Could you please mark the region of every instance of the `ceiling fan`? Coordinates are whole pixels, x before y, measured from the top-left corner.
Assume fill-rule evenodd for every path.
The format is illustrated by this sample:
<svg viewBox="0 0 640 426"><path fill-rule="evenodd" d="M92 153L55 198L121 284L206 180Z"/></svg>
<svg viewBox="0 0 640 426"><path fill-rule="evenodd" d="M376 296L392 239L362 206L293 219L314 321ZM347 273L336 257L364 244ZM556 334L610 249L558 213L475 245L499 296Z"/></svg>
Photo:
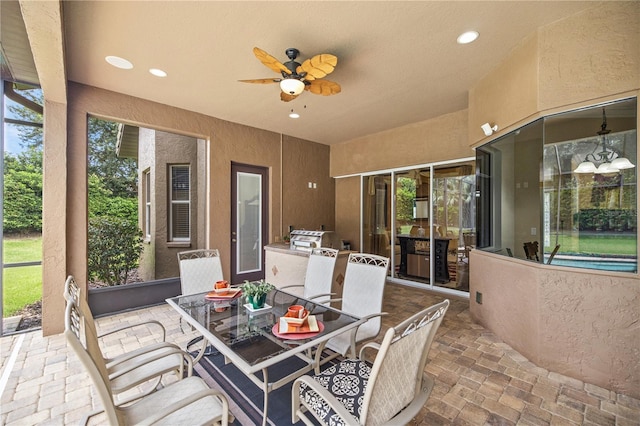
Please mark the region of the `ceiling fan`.
<svg viewBox="0 0 640 426"><path fill-rule="evenodd" d="M280 83L281 92L280 96L282 101L288 102L294 99L305 90L315 94L326 96L340 93L342 87L337 83L322 78L334 71L337 61L337 57L331 54L320 54L306 60L301 64L295 61L300 51L295 48L288 48L285 52L289 60L283 64L274 57L255 46L252 52L263 64L275 72L281 74L283 78L270 78L246 80L238 80L241 82L263 84Z"/></svg>

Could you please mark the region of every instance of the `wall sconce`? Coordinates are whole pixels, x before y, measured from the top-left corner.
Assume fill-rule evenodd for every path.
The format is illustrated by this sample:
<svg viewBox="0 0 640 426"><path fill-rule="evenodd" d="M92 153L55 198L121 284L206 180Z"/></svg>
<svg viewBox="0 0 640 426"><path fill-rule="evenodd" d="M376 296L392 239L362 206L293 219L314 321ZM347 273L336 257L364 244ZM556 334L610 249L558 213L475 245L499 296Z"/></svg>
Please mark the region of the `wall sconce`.
<svg viewBox="0 0 640 426"><path fill-rule="evenodd" d="M482 125L481 128L486 136L490 136L491 135L496 131L498 130L498 126L496 125L491 126L489 123L486 123Z"/></svg>

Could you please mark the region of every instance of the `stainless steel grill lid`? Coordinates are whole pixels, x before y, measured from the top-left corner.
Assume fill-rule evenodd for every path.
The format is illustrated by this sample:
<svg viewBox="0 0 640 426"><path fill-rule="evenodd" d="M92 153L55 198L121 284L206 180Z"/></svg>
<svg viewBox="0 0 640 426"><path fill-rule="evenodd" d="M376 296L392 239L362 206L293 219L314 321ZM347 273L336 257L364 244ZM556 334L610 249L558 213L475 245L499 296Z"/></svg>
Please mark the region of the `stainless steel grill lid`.
<svg viewBox="0 0 640 426"><path fill-rule="evenodd" d="M333 231L322 231L300 230L295 230L290 233L290 249L295 250L310 251L314 248L324 247L333 248L340 248L335 245L335 235Z"/></svg>

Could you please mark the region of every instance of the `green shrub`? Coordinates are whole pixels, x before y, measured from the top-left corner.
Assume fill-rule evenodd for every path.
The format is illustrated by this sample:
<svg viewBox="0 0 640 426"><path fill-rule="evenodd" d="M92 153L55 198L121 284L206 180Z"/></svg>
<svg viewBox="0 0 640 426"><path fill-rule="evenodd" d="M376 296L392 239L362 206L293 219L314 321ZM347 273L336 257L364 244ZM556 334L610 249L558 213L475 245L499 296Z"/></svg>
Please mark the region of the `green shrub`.
<svg viewBox="0 0 640 426"><path fill-rule="evenodd" d="M42 174L38 167L30 164L23 158L16 158L7 153L5 157L3 227L5 233L22 233L41 232L42 226Z"/></svg>
<svg viewBox="0 0 640 426"><path fill-rule="evenodd" d="M111 217L95 217L89 219L88 240L88 273L90 281L100 281L110 286L126 284L128 273L137 266L142 249L142 233L139 229L136 222L126 219Z"/></svg>
<svg viewBox="0 0 640 426"><path fill-rule="evenodd" d="M129 219L133 221L137 221L138 209L138 200L135 196L126 198L119 196L115 196L112 191L106 188L104 181L100 179L97 175L93 174L88 176L88 191L89 217L115 217Z"/></svg>
<svg viewBox="0 0 640 426"><path fill-rule="evenodd" d="M579 230L584 231L634 231L637 226L636 211L629 209L584 209L574 214L574 221L577 225Z"/></svg>

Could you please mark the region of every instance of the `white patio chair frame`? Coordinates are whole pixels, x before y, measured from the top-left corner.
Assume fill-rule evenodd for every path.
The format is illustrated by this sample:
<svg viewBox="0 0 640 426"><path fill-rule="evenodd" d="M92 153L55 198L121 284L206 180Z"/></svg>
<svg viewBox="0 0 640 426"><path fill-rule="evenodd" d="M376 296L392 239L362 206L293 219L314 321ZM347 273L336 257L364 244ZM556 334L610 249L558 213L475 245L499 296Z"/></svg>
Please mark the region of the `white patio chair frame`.
<svg viewBox="0 0 640 426"><path fill-rule="evenodd" d="M111 358L105 357L99 346L100 355L105 365L111 387L110 392L117 397L127 391L142 384L149 382L147 389L140 394L126 397L113 402L119 405L124 405L140 397L156 391L161 384L163 375L174 372L179 380L185 376L185 366L187 377L191 376L193 363L191 356L176 345L165 341L166 333L164 326L158 321L151 320L124 325L104 333L98 334L93 315L86 299L81 296L81 291L73 276L69 275L65 283L64 295L67 305L74 302L82 314L82 326L85 332L95 336L97 341L107 336L129 330L138 327L151 325L159 327L161 340Z"/></svg>
<svg viewBox="0 0 640 426"><path fill-rule="evenodd" d="M319 345L316 351L315 373L320 372L320 366L341 355L345 356L351 348L351 358L356 358L356 344L360 342L375 338L379 333L381 326L381 316L387 314L381 312L384 292L389 264L389 258L372 254L362 253L351 253L348 259L345 274L342 297L338 300L342 302L341 310L347 313L368 320L350 332L339 335ZM321 356L325 347L333 350L335 354L322 358Z"/></svg>
<svg viewBox="0 0 640 426"><path fill-rule="evenodd" d="M229 419L228 402L222 393L211 390L201 378L192 376L176 382L162 389L139 398L133 403L124 407L115 405L113 401L112 386L96 336L91 329L83 325L84 321L81 307L72 300L68 300L65 313L65 338L84 366L94 385L104 408L108 423L112 425L139 425L212 424L228 425Z"/></svg>
<svg viewBox="0 0 640 426"><path fill-rule="evenodd" d="M224 280L219 251L216 249L197 249L177 253L180 272L181 284L181 290L183 295L189 295L213 290L215 281ZM197 264L199 268L190 268Z"/></svg>
<svg viewBox="0 0 640 426"><path fill-rule="evenodd" d="M303 287L303 298L324 304L330 302L330 297L336 295L332 292L333 275L335 268L339 250L330 248L314 248L310 253L306 271L304 284L297 284L284 286L279 289L284 290L291 288L296 288Z"/></svg>
<svg viewBox="0 0 640 426"><path fill-rule="evenodd" d="M180 274L181 288L181 294L186 295L195 294L213 290L215 282L223 280L223 274L219 251L216 249L196 249L177 253ZM194 360L194 363L198 363L203 356L215 353L207 340L203 336L199 336L187 342L186 350L197 342L202 341L202 346ZM180 318L180 324L182 330L182 318Z"/></svg>
<svg viewBox="0 0 640 426"><path fill-rule="evenodd" d="M295 380L292 389L292 423L302 420L306 425L315 425L307 415L311 413L315 419L323 424L340 425L402 425L410 423L427 401L435 382L424 371L431 345L449 305L449 301L445 300L412 316L398 325L387 330L381 343L368 343L361 348L358 360L346 360L322 373L321 377L315 376L304 376ZM341 389L340 384L331 381L330 375L337 373L346 377L342 380L349 383L349 391L360 390L358 394L340 395L351 404L352 400L361 400L359 414L353 405L350 410L333 394L332 389ZM373 366L365 362L364 353L365 349L377 349ZM331 408L335 413L330 416L327 407ZM330 417L330 424L325 421L324 416Z"/></svg>

